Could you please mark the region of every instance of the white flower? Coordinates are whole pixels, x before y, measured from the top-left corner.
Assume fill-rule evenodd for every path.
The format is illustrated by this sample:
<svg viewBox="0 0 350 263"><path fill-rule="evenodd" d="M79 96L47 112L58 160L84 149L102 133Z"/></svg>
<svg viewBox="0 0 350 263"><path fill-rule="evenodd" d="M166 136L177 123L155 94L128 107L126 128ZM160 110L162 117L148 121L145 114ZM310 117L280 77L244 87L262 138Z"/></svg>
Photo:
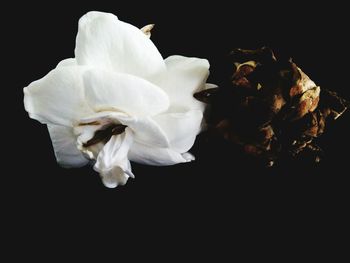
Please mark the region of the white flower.
<svg viewBox="0 0 350 263"><path fill-rule="evenodd" d="M191 161L194 157L186 152L193 146L196 135L200 132L203 115L204 105L193 98L193 93L203 89L209 73L209 64L207 60L180 56L171 56L164 60L149 38L152 25L144 27L142 31L132 25L119 21L117 17L109 13L89 12L80 19L75 51L75 58L67 59L60 62L57 67L41 79L33 82L24 89L24 106L31 117L47 125L52 141L58 163L65 167L79 167L94 161L94 169L100 173L103 183L108 187L114 187L125 184L129 177L133 177L129 160L149 165L169 165Z"/></svg>

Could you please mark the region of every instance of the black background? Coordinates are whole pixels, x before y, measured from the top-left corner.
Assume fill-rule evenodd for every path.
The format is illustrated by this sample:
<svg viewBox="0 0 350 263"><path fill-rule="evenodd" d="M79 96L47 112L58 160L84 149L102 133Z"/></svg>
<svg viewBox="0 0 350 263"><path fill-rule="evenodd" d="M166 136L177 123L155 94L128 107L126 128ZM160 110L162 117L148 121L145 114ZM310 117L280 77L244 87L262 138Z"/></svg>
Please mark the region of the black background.
<svg viewBox="0 0 350 263"><path fill-rule="evenodd" d="M41 230L61 235L67 240L76 234L90 240L92 233L110 233L115 242L121 239L120 233L125 232L130 240L125 240L126 246L153 238L166 242L166 237L179 237L186 245L181 251L192 250L198 239L209 246L220 243L229 246L220 236L234 240L238 232L243 232L241 243L253 233L262 230L267 232L259 238L263 240L270 230L277 229L280 233L276 239L295 234L300 242L306 242L302 235L308 235L329 241L337 238L325 239L326 234L345 234L349 196L348 183L349 111L333 126L328 128L320 143L326 152L326 159L318 166L292 166L269 169L261 169L248 162L244 162L224 144L207 143L200 135L192 151L197 157L197 162L167 167L154 167L132 164L136 179L128 182L126 186L108 190L101 183L99 177L90 167L65 170L56 164L49 136L45 126L29 118L23 107L23 88L33 81L42 77L64 58L73 57L78 19L89 10L96 10L114 13L122 20L140 27L150 23L156 23L152 39L164 57L175 54L207 58L211 64L211 75L208 81L219 85L225 83L231 74L227 54L235 47L256 48L266 45L292 58L319 86L330 88L350 100L348 60L347 19L343 6L320 4L309 7L296 2L265 3L261 4L234 2L224 4L218 1L193 3L170 2L151 6L150 3L105 3L99 1L92 5L83 2L79 4L58 3L36 4L15 4L5 11L12 15L8 18L2 16L4 53L3 65L9 69L2 78L6 80L5 93L10 91L11 107L3 104L6 122L11 124L2 128L6 133L3 139L4 147L2 192L6 193L3 199L10 211L5 214L28 242ZM141 236L138 242L131 233L138 231ZM39 236L44 242L52 234L44 234ZM300 226L306 226L307 231L300 231Z"/></svg>

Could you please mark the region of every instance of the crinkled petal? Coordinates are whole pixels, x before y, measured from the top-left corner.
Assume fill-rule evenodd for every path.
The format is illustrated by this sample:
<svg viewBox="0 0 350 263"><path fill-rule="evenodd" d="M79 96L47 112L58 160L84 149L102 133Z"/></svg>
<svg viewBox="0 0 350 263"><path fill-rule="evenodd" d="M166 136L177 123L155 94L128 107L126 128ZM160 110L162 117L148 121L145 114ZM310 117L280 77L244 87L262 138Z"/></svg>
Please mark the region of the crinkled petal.
<svg viewBox="0 0 350 263"><path fill-rule="evenodd" d="M72 126L74 122L87 115L92 114L92 110L86 105L82 76L83 68L75 66L66 66L57 68L48 73L46 76L39 80L32 82L28 87L24 88L24 105L31 118L35 119L43 123L48 123L66 126Z"/></svg>
<svg viewBox="0 0 350 263"><path fill-rule="evenodd" d="M112 110L116 110L124 112L132 116L141 116L154 115L164 111L169 107L169 99L165 92L153 84L143 79L128 74L118 73L96 69L90 69L84 73L84 79L86 98L89 105L97 112Z"/></svg>
<svg viewBox="0 0 350 263"><path fill-rule="evenodd" d="M139 29L127 23L121 21L113 14L93 11L88 13L81 18L79 22L79 28L76 43L75 55L79 65L91 65L104 68L118 72L131 74L141 77L147 78L165 70L165 65L162 57L152 41Z"/></svg>
<svg viewBox="0 0 350 263"><path fill-rule="evenodd" d="M193 110L183 113L168 113L155 116L154 119L158 124L166 135L170 143L170 147L174 150L182 153L187 151L193 146L196 136L201 130L201 125L203 117L203 114L201 110Z"/></svg>
<svg viewBox="0 0 350 263"><path fill-rule="evenodd" d="M164 166L193 161L194 159L193 155L186 153L182 154L170 148L164 148L148 146L140 143L135 142L130 149L128 156L130 160L138 163L150 165L160 166Z"/></svg>
<svg viewBox="0 0 350 263"><path fill-rule="evenodd" d="M191 58L180 56L170 56L165 61L167 67L167 71L164 75L160 75L155 81L168 95L170 99L171 111L175 112L180 111L182 112L193 109L197 109L204 110L204 104L193 98L193 93L203 90L209 74L209 62L205 59Z"/></svg>
<svg viewBox="0 0 350 263"><path fill-rule="evenodd" d="M133 142L133 138L132 131L128 128L126 128L124 133L119 135L113 135L103 148L99 154L97 158L96 164L94 165L94 169L99 172L103 182L106 187L113 188L119 185L124 185L129 177L133 177L130 164L128 159L128 155L129 149Z"/></svg>
<svg viewBox="0 0 350 263"><path fill-rule="evenodd" d="M81 167L85 165L89 162L77 148L76 143L76 138L73 132L73 129L69 127L48 124L48 131L49 131L54 150L57 161L60 165L66 168Z"/></svg>

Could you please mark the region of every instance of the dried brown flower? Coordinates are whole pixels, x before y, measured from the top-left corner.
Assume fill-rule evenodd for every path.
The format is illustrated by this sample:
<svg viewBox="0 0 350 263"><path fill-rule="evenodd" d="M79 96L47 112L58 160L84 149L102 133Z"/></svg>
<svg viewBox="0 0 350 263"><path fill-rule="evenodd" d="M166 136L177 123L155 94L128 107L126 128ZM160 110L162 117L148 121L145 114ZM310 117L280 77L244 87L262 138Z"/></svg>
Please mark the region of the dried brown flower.
<svg viewBox="0 0 350 263"><path fill-rule="evenodd" d="M319 87L291 60L277 59L272 51L267 47L255 50L247 50L237 49L232 52L235 67L232 77L232 85L228 87L205 90L194 95L198 100L212 104L212 115L209 121L211 131L229 141L241 146L242 150L249 155L264 159L265 164L270 166L283 156L294 157L306 154L318 163L323 152L313 140L324 132L326 124L336 119L347 109L349 104L335 93Z"/></svg>

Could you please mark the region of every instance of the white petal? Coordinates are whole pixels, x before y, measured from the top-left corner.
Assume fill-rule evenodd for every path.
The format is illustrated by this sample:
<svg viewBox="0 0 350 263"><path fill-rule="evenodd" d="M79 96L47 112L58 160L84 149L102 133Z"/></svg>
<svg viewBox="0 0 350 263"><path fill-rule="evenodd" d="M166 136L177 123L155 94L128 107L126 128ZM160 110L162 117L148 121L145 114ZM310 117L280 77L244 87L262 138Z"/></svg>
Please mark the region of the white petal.
<svg viewBox="0 0 350 263"><path fill-rule="evenodd" d="M187 162L190 162L195 160L195 156L188 152L186 152L182 154L183 158L186 159Z"/></svg>
<svg viewBox="0 0 350 263"><path fill-rule="evenodd" d="M166 70L163 59L159 52L150 39L139 29L129 24L118 20L118 18L112 14L99 12L89 12L80 19L75 52L76 58L79 65L90 65L104 68L118 72L126 73L142 77L148 77Z"/></svg>
<svg viewBox="0 0 350 263"><path fill-rule="evenodd" d="M184 56L170 56L165 61L167 68L167 72L154 81L169 95L172 111L186 111L192 109L204 109L204 104L193 98L193 94L203 89L209 74L209 64L207 60L203 59L183 57Z"/></svg>
<svg viewBox="0 0 350 263"><path fill-rule="evenodd" d="M168 138L163 129L159 125L156 121L149 117L142 117L138 118L134 117L118 116L118 121L124 125L128 126L134 133L134 140L142 143L148 145L159 147L169 147L170 145Z"/></svg>
<svg viewBox="0 0 350 263"><path fill-rule="evenodd" d="M169 107L169 99L165 92L153 84L143 79L131 75L120 73L115 73L98 69L91 69L84 73L84 79L86 98L90 106L96 111L118 110L134 116L154 115L164 111Z"/></svg>
<svg viewBox="0 0 350 263"><path fill-rule="evenodd" d="M76 66L77 64L75 58L67 58L69 59L65 59L61 61L57 64L56 68L60 67L71 66Z"/></svg>
<svg viewBox="0 0 350 263"><path fill-rule="evenodd" d="M88 106L85 101L84 88L83 89L82 73L84 69L75 66L71 67L67 66L68 67L60 67L53 70L44 77L42 79L32 82L28 87L24 88L24 104L26 109L31 117L43 123L48 123L66 126L72 126L74 122L87 115L91 114L92 110Z"/></svg>
<svg viewBox="0 0 350 263"><path fill-rule="evenodd" d="M60 165L66 168L75 167L81 167L85 165L89 162L76 147L76 138L73 132L73 128L56 125L48 125L48 131L49 131L57 161Z"/></svg>
<svg viewBox="0 0 350 263"><path fill-rule="evenodd" d="M130 149L128 156L130 160L139 163L143 164L159 166L163 166L172 165L180 163L188 162L194 159L187 157L191 156L186 153L182 154L170 148L165 148L153 147L141 144L135 142Z"/></svg>
<svg viewBox="0 0 350 263"><path fill-rule="evenodd" d="M131 167L127 156L129 151L129 149L133 142L133 138L132 131L128 128L126 128L125 133L118 135L113 135L106 145L104 146L102 150L99 154L94 168L97 172L99 172L103 182L107 187L113 188L119 185L124 185L129 177L133 175L131 171Z"/></svg>
<svg viewBox="0 0 350 263"><path fill-rule="evenodd" d="M109 188L114 188L118 186L119 185L125 185L129 177L124 171L121 167L117 166L113 166L110 170L108 170L100 172L101 178L104 185Z"/></svg>
<svg viewBox="0 0 350 263"><path fill-rule="evenodd" d="M154 119L159 125L166 135L170 143L170 147L174 150L178 152L185 152L189 150L193 146L196 136L201 130L201 126L203 115L202 110L194 110L184 113L168 113L155 116Z"/></svg>

